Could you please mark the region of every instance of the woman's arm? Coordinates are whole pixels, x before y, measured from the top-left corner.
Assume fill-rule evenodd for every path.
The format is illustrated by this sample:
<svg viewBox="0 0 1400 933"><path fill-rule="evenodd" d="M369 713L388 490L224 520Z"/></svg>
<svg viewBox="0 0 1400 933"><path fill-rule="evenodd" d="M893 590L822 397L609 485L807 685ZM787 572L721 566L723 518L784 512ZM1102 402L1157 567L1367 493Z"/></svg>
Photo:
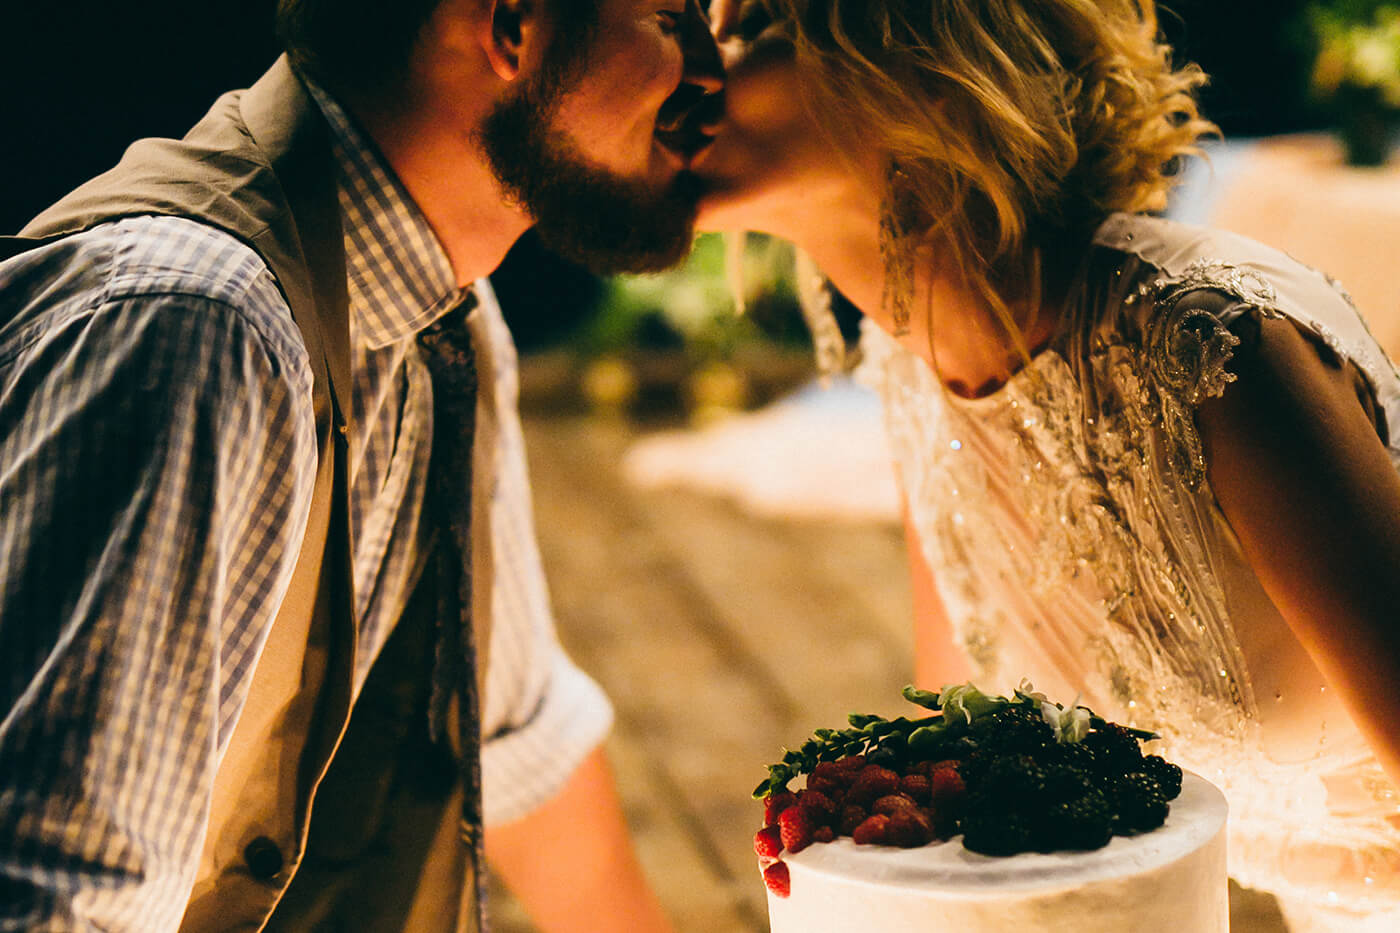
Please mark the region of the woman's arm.
<svg viewBox="0 0 1400 933"><path fill-rule="evenodd" d="M955 645L952 625L937 589L932 573L924 557L918 534L910 520L906 503L904 524L910 570L914 615L915 685L934 691L946 685L965 681L971 676L971 667Z"/></svg>
<svg viewBox="0 0 1400 933"><path fill-rule="evenodd" d="M1400 783L1400 476L1378 436L1368 409L1369 393L1350 367L1329 362L1288 320L1244 318L1235 329L1241 340L1231 365L1238 378L1221 397L1204 402L1197 413L1210 482L1248 561L1276 606L1353 716L1391 778Z"/></svg>

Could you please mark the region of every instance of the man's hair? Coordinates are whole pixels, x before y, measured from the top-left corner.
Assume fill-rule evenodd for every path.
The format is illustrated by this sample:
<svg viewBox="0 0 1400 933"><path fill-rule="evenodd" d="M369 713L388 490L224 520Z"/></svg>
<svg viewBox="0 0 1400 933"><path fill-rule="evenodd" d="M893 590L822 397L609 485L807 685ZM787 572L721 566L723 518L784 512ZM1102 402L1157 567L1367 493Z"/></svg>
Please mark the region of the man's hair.
<svg viewBox="0 0 1400 933"><path fill-rule="evenodd" d="M767 0L766 4L793 41L815 115L839 129L854 130L889 155L899 186L895 201L903 219L914 218L912 234L928 237L984 293L1013 300L1044 245L1091 227L1110 212L1162 210L1180 162L1214 126L1200 117L1193 92L1207 80L1197 66L1173 66L1170 49L1159 40L1154 0Z"/></svg>
<svg viewBox="0 0 1400 933"><path fill-rule="evenodd" d="M277 0L276 31L294 66L335 90L375 91L397 80L405 72L416 41L442 0ZM571 58L584 54L594 33L600 0L542 0L555 26L550 57L565 56L567 70L577 63Z"/></svg>

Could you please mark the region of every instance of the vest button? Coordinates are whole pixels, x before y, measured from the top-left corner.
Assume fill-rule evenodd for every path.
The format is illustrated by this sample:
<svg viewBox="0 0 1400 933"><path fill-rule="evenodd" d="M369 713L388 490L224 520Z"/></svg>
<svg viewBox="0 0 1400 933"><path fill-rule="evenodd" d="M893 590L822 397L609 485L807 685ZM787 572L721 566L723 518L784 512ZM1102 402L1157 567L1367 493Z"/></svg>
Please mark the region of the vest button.
<svg viewBox="0 0 1400 933"><path fill-rule="evenodd" d="M270 881L281 872L283 865L283 857L277 844L271 839L265 836L258 836L246 846L243 854L251 875L257 880L265 882Z"/></svg>

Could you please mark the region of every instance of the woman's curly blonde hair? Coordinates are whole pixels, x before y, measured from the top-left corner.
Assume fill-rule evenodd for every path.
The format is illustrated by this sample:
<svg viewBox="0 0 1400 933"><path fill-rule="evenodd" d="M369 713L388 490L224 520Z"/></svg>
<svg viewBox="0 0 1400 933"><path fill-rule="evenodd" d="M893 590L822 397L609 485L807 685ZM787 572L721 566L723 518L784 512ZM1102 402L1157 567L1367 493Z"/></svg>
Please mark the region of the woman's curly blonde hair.
<svg viewBox="0 0 1400 933"><path fill-rule="evenodd" d="M813 77L809 102L819 119L882 148L891 160L892 195L901 229L933 243L997 304L1026 295L1042 247L1091 229L1110 212L1162 210L1180 162L1214 126L1200 116L1193 93L1207 78L1197 66L1174 67L1170 48L1160 41L1154 0L766 0L777 22L791 33L800 69Z"/></svg>

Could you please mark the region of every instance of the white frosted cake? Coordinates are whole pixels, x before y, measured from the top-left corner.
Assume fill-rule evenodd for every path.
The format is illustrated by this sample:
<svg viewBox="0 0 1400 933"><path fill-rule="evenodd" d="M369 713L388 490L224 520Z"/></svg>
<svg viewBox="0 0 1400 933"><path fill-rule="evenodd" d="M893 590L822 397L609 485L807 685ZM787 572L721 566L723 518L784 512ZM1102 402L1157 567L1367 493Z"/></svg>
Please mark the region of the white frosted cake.
<svg viewBox="0 0 1400 933"><path fill-rule="evenodd" d="M950 930L966 933L1127 933L1142 931L1181 933L1228 933L1228 912L1225 827L1228 805L1214 785L1187 773L1164 825L1141 835L1115 836L1103 849L990 857L966 850L958 838L909 849L878 845L859 845L844 837L782 855L790 874L790 896L768 895L772 933L921 933Z"/></svg>

